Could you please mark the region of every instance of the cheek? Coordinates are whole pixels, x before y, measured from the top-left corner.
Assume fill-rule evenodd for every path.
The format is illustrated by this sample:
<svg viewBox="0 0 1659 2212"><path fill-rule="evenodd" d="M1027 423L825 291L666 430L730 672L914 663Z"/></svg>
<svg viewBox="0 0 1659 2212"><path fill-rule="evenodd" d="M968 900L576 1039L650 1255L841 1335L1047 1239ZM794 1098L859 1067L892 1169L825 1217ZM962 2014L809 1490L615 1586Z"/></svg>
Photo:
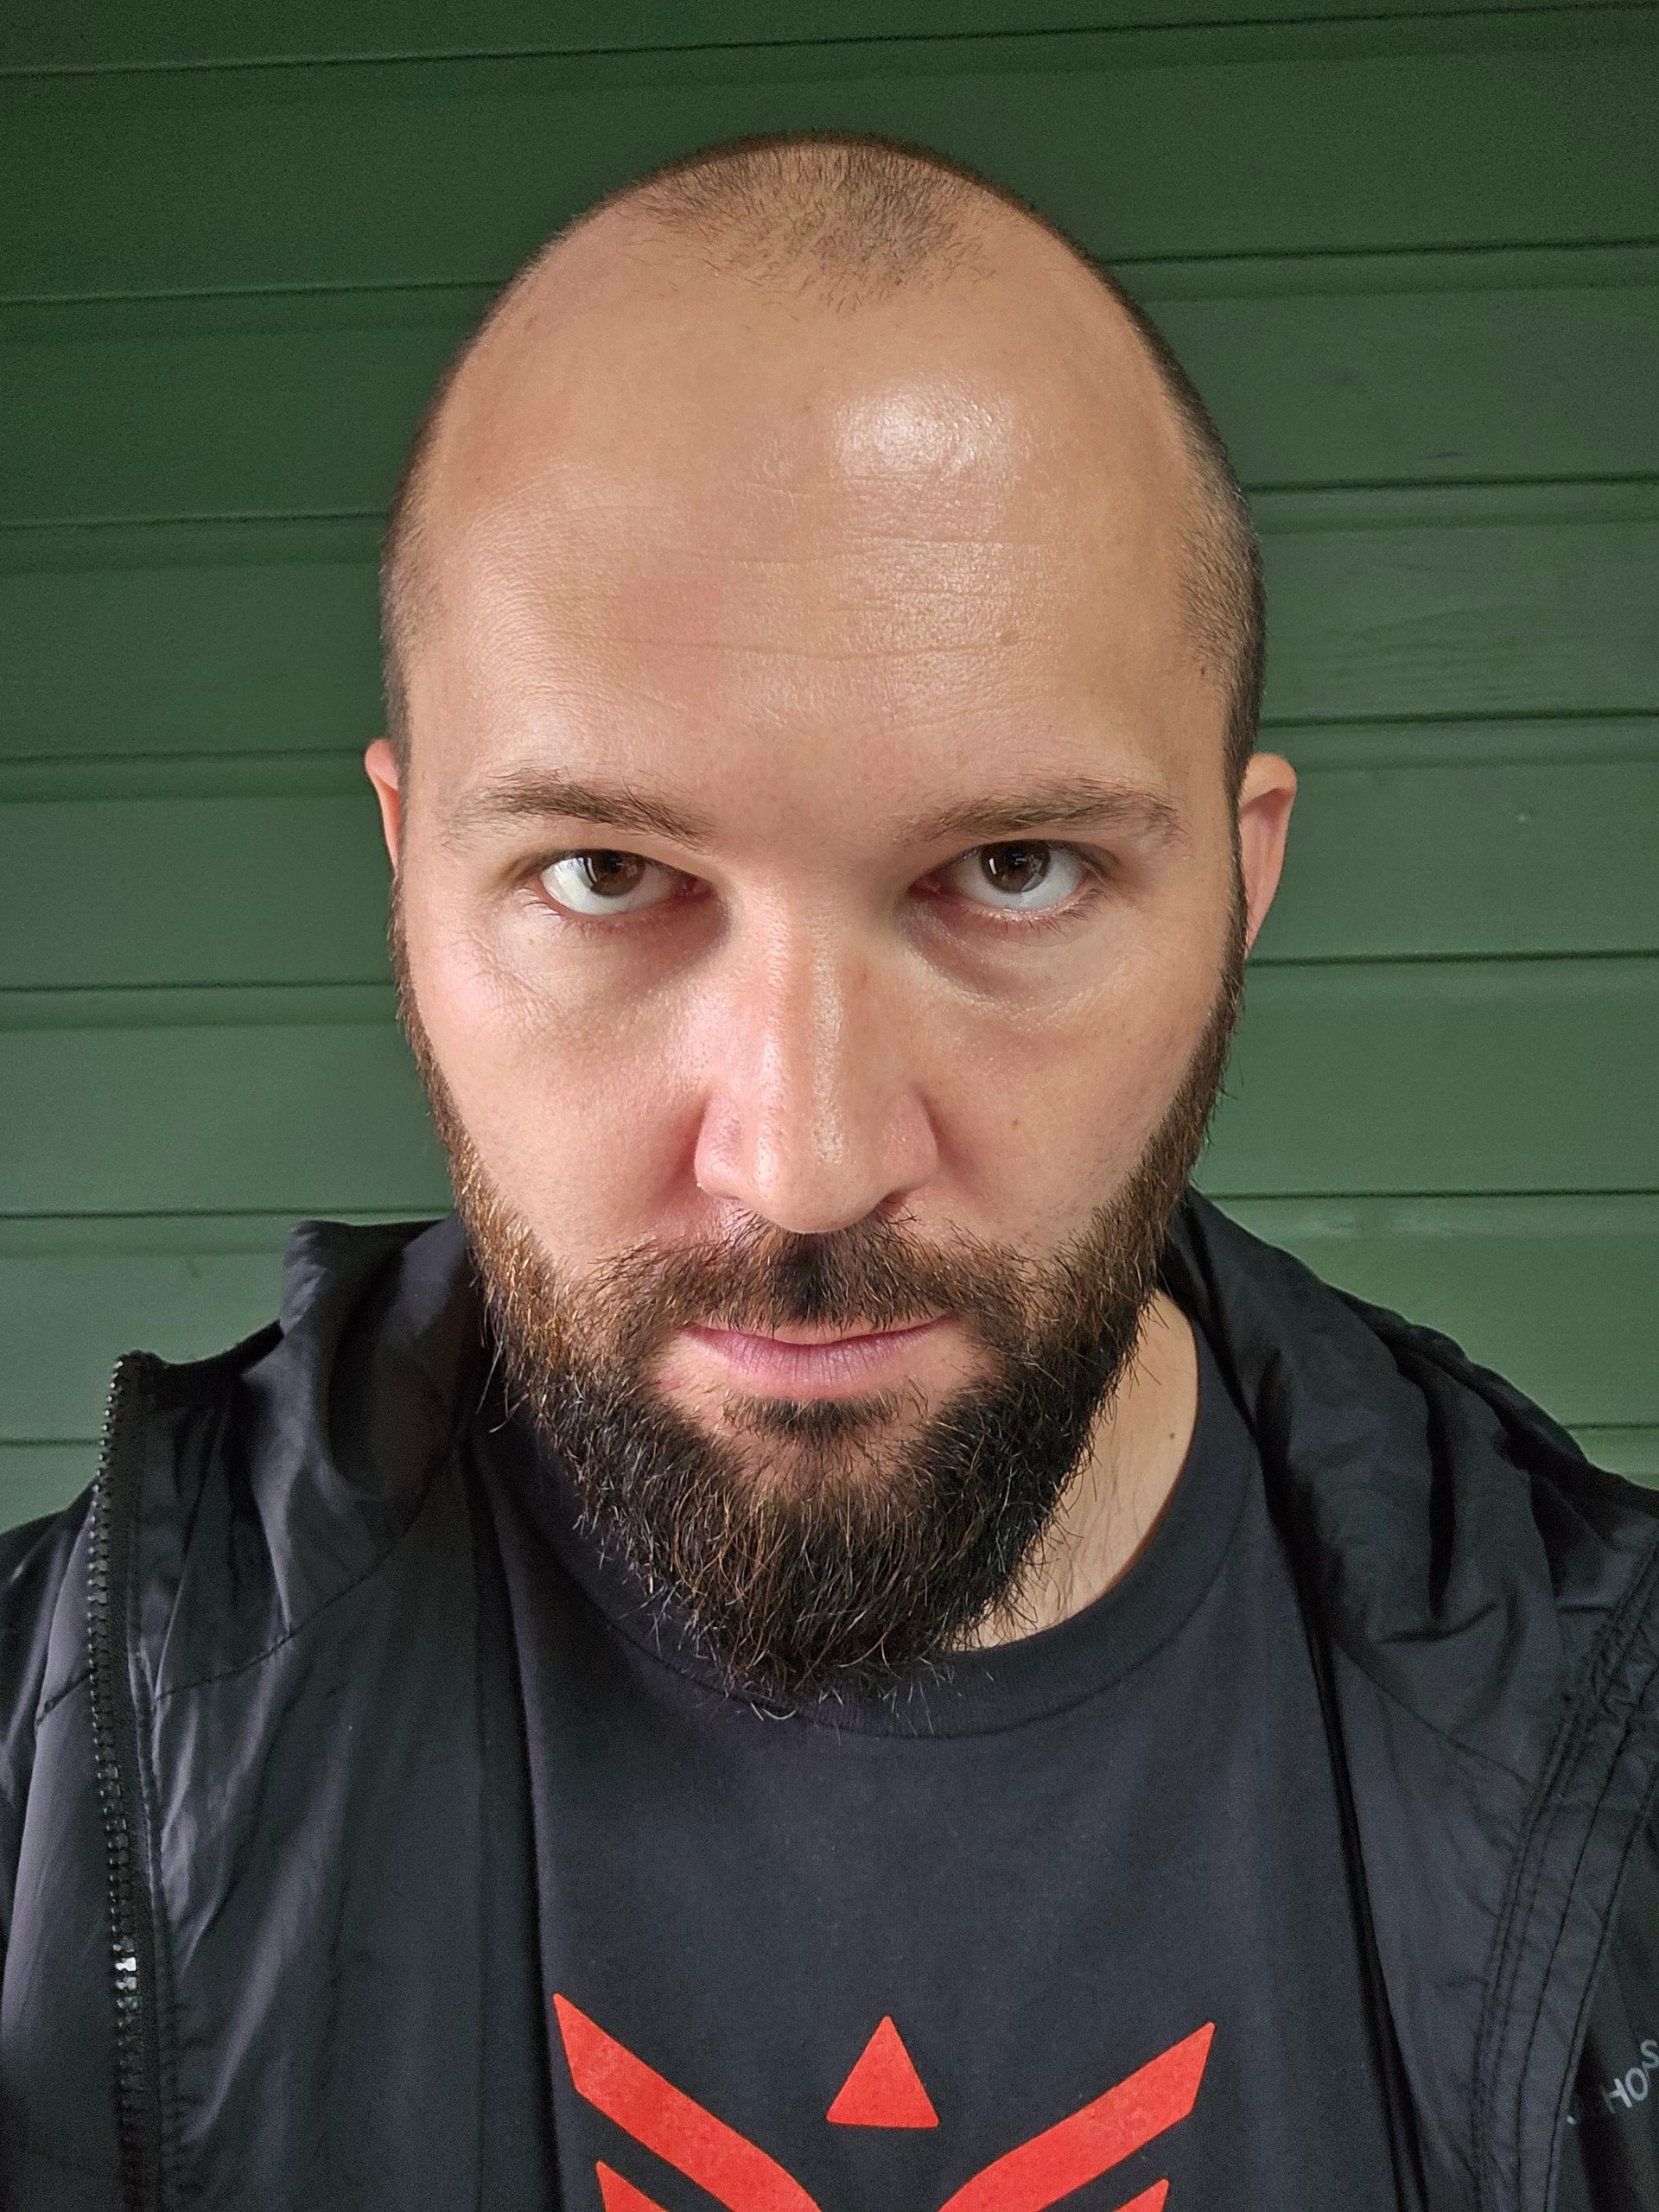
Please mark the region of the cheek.
<svg viewBox="0 0 1659 2212"><path fill-rule="evenodd" d="M1065 1236L1080 1202L1093 1203L1127 1177L1179 1090L1204 1032L1219 986L1220 965L1196 957L1190 938L1171 952L1115 963L1039 1022L1007 1023L989 1014L972 1014L941 1031L935 1097L937 1122L961 1181L974 1185L1007 1236L1022 1236L1039 1222L1046 1236Z"/></svg>
<svg viewBox="0 0 1659 2212"><path fill-rule="evenodd" d="M656 996L641 1001L584 971L535 984L499 957L486 938L461 928L423 926L411 918L405 923L410 976L428 1039L462 1123L491 1182L511 1209L556 1249L609 1250L660 1225L664 1199L690 1149L696 1109L670 1001Z"/></svg>

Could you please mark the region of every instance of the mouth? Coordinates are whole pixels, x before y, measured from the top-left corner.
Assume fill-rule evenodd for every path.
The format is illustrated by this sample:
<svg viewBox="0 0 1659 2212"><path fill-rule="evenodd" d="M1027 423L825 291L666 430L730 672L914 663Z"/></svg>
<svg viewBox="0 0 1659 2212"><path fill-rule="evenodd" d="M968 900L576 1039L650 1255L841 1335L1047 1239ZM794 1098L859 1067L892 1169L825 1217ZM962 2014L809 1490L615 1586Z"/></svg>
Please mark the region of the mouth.
<svg viewBox="0 0 1659 2212"><path fill-rule="evenodd" d="M895 1329L842 1333L801 1329L777 1333L761 1333L687 1325L679 1331L680 1340L721 1371L725 1379L755 1393L802 1397L847 1395L871 1387L890 1369L894 1376L921 1346L945 1325L940 1318Z"/></svg>

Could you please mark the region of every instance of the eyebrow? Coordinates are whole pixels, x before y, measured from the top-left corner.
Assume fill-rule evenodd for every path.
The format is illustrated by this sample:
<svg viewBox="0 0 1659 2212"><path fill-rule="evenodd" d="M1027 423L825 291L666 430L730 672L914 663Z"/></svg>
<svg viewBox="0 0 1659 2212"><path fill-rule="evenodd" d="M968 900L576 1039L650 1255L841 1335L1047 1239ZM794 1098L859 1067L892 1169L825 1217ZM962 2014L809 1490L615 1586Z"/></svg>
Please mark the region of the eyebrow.
<svg viewBox="0 0 1659 2212"><path fill-rule="evenodd" d="M1154 787L1126 781L1079 776L979 798L912 817L899 825L899 842L911 845L938 844L957 838L979 842L1049 828L1117 827L1164 846L1179 842L1185 835L1181 816L1168 797ZM457 839L500 821L561 818L661 837L692 851L708 851L717 841L715 825L628 785L598 785L540 771L510 775L461 801L449 819L448 835Z"/></svg>
<svg viewBox="0 0 1659 2212"><path fill-rule="evenodd" d="M649 797L627 785L594 785L543 771L511 775L461 800L450 815L446 833L453 839L463 839L473 831L506 820L564 818L657 836L693 849L704 850L713 841L713 827L663 800Z"/></svg>
<svg viewBox="0 0 1659 2212"><path fill-rule="evenodd" d="M1050 827L1119 827L1164 845L1179 842L1185 832L1179 810L1161 791L1140 784L1084 777L1069 779L957 804L911 818L899 830L904 841L917 844L940 843L957 837L982 842Z"/></svg>

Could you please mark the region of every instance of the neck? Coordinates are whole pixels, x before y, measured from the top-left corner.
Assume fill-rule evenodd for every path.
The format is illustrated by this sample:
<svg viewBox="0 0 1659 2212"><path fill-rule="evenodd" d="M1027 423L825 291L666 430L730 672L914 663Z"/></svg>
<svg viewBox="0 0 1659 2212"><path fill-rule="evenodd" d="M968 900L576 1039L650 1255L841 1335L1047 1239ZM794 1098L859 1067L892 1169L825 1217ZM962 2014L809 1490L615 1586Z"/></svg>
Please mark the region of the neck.
<svg viewBox="0 0 1659 2212"><path fill-rule="evenodd" d="M1087 1455L1062 1500L1044 1548L1012 1614L993 1616L971 1640L976 1648L989 1648L1050 1628L1085 1607L1123 1576L1146 1547L1173 1492L1191 1444L1197 1412L1198 1359L1191 1323L1174 1302L1160 1291L1147 1307L1134 1354L1116 1393L1096 1422Z"/></svg>

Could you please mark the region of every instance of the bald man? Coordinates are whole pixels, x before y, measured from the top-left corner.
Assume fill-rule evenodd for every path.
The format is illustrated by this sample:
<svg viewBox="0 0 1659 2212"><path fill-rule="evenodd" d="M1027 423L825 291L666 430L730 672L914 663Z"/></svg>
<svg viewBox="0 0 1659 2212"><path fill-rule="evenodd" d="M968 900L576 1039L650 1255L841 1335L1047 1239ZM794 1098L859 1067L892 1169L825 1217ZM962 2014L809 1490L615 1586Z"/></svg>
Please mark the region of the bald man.
<svg viewBox="0 0 1659 2212"><path fill-rule="evenodd" d="M245 2212L569 2207L569 2212L1542 2212L1659 2205L1659 1884L1648 1818L1659 1766L1659 1510L1440 1336L1338 1296L1189 1189L1289 823L1294 772L1254 746L1262 666L1260 571L1245 503L1198 395L1122 290L1032 211L938 157L876 140L805 136L713 149L634 185L569 228L511 284L443 384L399 487L384 566L390 732L366 755L395 870L392 939L403 1017L452 1165L457 1213L440 1224L297 1233L279 1324L214 1360L123 1363L98 1483L67 1513L4 1539L0 2110L7 2205Z"/></svg>

